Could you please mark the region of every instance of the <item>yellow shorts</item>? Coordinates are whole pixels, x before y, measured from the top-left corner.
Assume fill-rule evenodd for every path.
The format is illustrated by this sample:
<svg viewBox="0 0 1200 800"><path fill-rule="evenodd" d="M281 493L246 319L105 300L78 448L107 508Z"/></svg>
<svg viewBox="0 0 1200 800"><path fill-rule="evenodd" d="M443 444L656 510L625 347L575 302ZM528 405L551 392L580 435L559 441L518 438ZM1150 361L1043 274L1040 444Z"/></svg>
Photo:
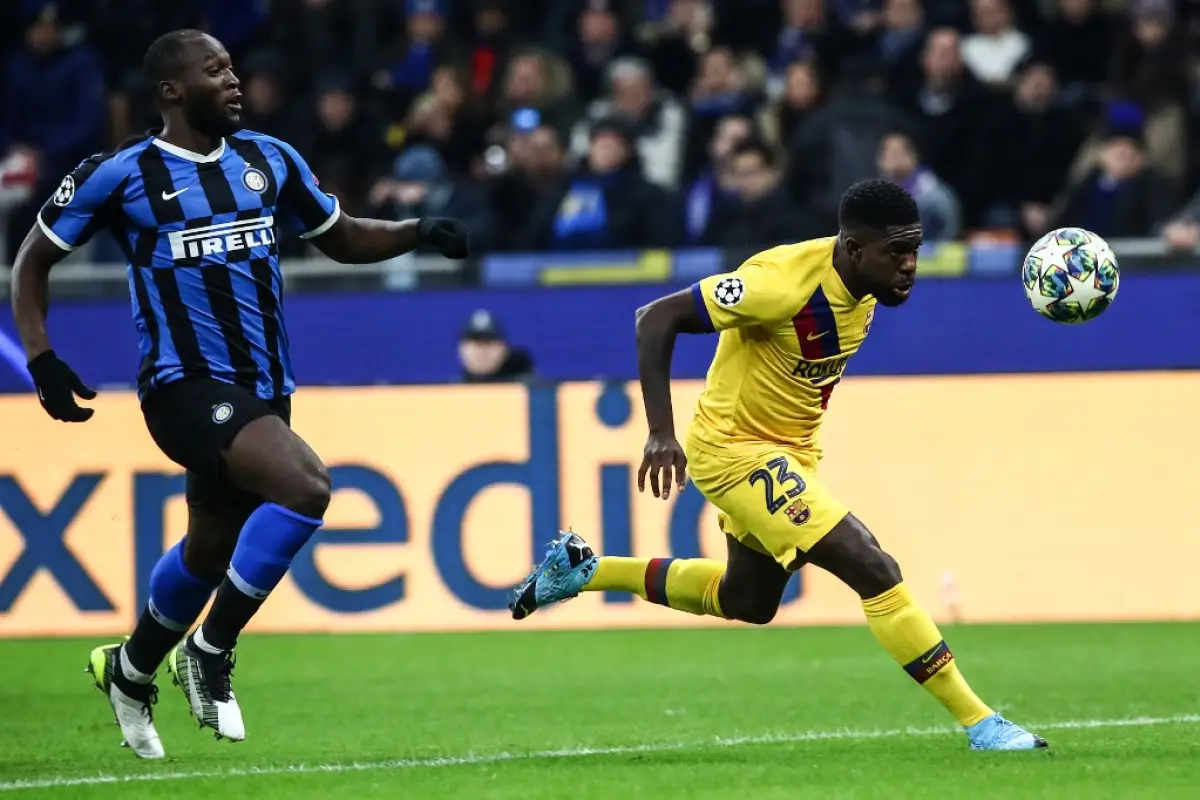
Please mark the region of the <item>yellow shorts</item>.
<svg viewBox="0 0 1200 800"><path fill-rule="evenodd" d="M754 550L770 555L785 568L791 568L798 555L809 550L835 527L848 514L848 509L836 499L816 477L816 458L810 453L764 442L731 445L719 448L689 436L685 445L690 480L719 510L718 518L722 531Z"/></svg>

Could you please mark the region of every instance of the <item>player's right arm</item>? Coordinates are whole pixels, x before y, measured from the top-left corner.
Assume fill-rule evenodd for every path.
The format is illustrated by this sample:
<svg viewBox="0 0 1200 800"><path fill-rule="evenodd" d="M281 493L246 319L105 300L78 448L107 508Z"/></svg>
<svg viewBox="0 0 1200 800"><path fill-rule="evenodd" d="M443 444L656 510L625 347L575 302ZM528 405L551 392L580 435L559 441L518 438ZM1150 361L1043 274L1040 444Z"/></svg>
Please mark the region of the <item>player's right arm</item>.
<svg viewBox="0 0 1200 800"><path fill-rule="evenodd" d="M93 409L80 407L75 400L76 394L85 399L93 399L95 395L51 348L46 328L49 300L49 275L52 268L75 248L85 243L104 222L115 198L119 198L125 182L108 159L94 157L83 162L66 178L40 211L37 220L19 249L10 278L13 314L28 362L28 367L43 407L56 420L83 422L92 417Z"/></svg>
<svg viewBox="0 0 1200 800"><path fill-rule="evenodd" d="M637 310L636 329L639 376L649 431L649 435L638 477L640 491L644 491L647 474L654 495L665 499L670 496L672 483L682 490L686 481L686 458L675 433L670 384L670 371L676 337L681 333L709 333L739 327L774 323L788 316L794 296L784 288L788 285L778 278L775 267L750 261L734 272L715 275L701 280L688 289L665 296Z"/></svg>

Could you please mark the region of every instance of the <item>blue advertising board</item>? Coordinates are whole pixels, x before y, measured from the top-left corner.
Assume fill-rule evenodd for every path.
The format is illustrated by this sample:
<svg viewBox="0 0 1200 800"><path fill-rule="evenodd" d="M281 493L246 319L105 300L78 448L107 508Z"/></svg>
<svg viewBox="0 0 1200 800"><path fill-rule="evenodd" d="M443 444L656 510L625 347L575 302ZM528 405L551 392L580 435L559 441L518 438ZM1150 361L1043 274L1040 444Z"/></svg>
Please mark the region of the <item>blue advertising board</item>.
<svg viewBox="0 0 1200 800"><path fill-rule="evenodd" d="M458 374L456 346L461 331L475 308L490 309L506 329L512 343L530 349L540 377L550 380L627 379L636 378L634 316L636 308L684 285L645 284L612 286L547 286L504 289L290 295L285 306L298 382L312 385L433 384L456 381ZM1200 274L1126 274L1115 304L1100 318L1085 325L1061 326L1038 316L1030 307L1015 276L1000 278L968 277L920 280L910 302L898 309L879 309L871 336L850 367L850 375L951 374L1200 368ZM72 301L53 303L49 326L54 347L76 367L86 381L97 386L131 385L137 368L137 351L128 302L118 300ZM713 336L684 336L678 346L673 370L677 377L703 377L716 342ZM0 359L0 392L28 391L28 379L9 359ZM16 336L10 310L0 310L0 338Z"/></svg>

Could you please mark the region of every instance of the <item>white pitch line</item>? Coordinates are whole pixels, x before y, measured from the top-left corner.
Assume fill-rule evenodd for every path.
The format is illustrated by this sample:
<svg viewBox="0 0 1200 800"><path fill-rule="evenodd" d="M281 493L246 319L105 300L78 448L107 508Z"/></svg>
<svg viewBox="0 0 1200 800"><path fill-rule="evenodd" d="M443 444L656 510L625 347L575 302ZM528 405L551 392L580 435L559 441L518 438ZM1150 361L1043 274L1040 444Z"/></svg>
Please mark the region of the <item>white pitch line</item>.
<svg viewBox="0 0 1200 800"><path fill-rule="evenodd" d="M527 752L505 752L413 759L400 759L368 762L300 763L287 765L209 770L134 773L121 775L64 776L0 782L0 792L95 785L300 774L329 774L371 771L388 771L483 765L517 761L566 759L583 757L674 752L755 745L782 744L840 740L870 740L911 736L937 736L961 733L961 729L949 727L866 730L845 729L730 737L684 742L665 742L623 746L591 747L586 746ZM1144 716L1128 718L1056 721L1030 726L1036 730L1092 729L1200 724L1200 713L1163 717Z"/></svg>

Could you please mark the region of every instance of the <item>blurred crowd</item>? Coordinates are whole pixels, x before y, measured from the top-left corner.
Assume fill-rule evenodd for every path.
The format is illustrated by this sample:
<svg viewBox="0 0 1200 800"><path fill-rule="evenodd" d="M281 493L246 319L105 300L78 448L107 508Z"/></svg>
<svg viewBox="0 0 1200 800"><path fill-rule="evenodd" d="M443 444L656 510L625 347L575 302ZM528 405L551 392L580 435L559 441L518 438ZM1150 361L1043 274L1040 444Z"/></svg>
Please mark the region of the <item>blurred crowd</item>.
<svg viewBox="0 0 1200 800"><path fill-rule="evenodd" d="M557 251L674 246L756 247L835 231L840 191L856 180L881 174L906 186L917 198L930 241L1000 234L1027 239L1061 224L1081 225L1112 238L1160 236L1179 250L1200 242L1200 94L1200 4L1177 0L373 0L6 0L0 7L3 113L0 123L0 206L8 207L10 251L32 221L37 205L81 158L152 126L157 119L139 71L142 53L158 34L177 27L204 27L227 44L242 82L245 125L292 142L351 213L391 217L444 214L466 220L478 251Z"/></svg>

